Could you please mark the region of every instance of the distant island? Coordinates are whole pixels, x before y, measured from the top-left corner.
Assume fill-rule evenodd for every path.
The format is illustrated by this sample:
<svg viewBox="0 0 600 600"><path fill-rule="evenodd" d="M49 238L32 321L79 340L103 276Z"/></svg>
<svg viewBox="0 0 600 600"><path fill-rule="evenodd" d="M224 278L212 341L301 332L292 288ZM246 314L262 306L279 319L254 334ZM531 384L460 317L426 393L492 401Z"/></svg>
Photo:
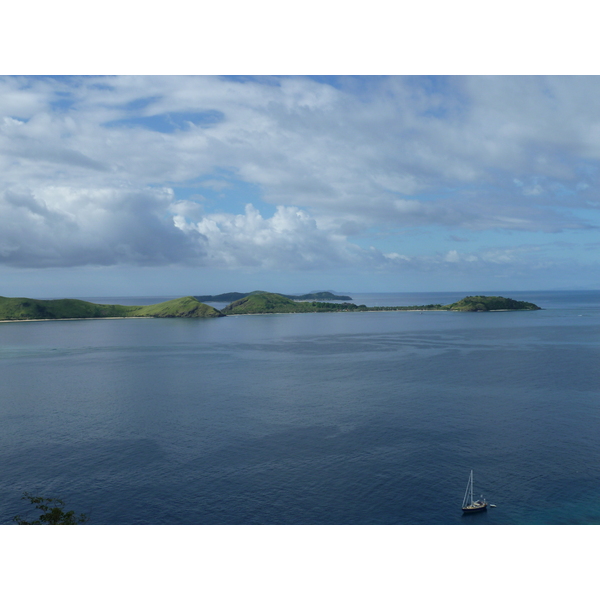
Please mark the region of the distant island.
<svg viewBox="0 0 600 600"><path fill-rule="evenodd" d="M541 310L536 304L495 296L469 296L455 303L447 305L435 304L398 307L369 307L346 302L339 303L315 301L309 302L297 302L279 294L260 292L238 299L220 311L225 315L287 313L328 312L361 312L384 311L448 311L477 312L519 310Z"/></svg>
<svg viewBox="0 0 600 600"><path fill-rule="evenodd" d="M308 294L293 296L295 295L277 294L279 295L292 300L306 301L310 300L333 301L349 301L353 299L349 296L341 295L336 295L330 292L312 292ZM264 294L268 292L260 291L256 291L248 293L231 292L213 296L209 295L203 296L194 296L195 299L201 302L233 302L239 300L248 296Z"/></svg>
<svg viewBox="0 0 600 600"><path fill-rule="evenodd" d="M456 311L471 312L527 310L541 310L539 306L529 302L513 300L509 298L494 296L468 296L457 302L443 307L443 309Z"/></svg>
<svg viewBox="0 0 600 600"><path fill-rule="evenodd" d="M198 300L198 297L188 296L148 306L130 306L97 304L76 299L42 300L0 297L0 321L106 318L212 318L236 315L287 313L344 312L404 311L449 311L474 312L529 310L541 310L536 304L495 296L468 296L457 302L449 305L434 304L399 307L369 307L346 302L337 302L309 301L303 296L291 297L273 293L257 291L233 301L220 311Z"/></svg>

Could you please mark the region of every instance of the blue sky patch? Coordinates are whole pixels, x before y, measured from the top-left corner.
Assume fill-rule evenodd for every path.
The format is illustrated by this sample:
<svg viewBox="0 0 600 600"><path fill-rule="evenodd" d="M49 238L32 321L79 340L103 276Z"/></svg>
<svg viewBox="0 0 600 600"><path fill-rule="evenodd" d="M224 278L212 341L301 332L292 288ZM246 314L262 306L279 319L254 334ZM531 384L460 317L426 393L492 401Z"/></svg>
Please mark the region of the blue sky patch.
<svg viewBox="0 0 600 600"><path fill-rule="evenodd" d="M51 108L55 111L61 112L66 111L72 108L76 101L73 97L71 93L67 92L61 92L59 91L55 93L56 98L49 103Z"/></svg>
<svg viewBox="0 0 600 600"><path fill-rule="evenodd" d="M134 117L110 121L105 123L104 126L109 127L139 127L161 133L173 133L190 129L190 124L205 128L213 126L223 121L225 117L222 112L215 110L206 111L193 113L189 112L174 112L142 117Z"/></svg>
<svg viewBox="0 0 600 600"><path fill-rule="evenodd" d="M161 96L151 96L149 97L138 98L129 102L122 106L123 109L130 111L135 111L142 110L152 104L161 99Z"/></svg>
<svg viewBox="0 0 600 600"><path fill-rule="evenodd" d="M204 177L194 182L189 182L184 185L171 184L177 200L186 200L199 201L200 195L204 200L200 201L207 214L221 212L235 214L244 214L245 206L250 203L258 210L264 218L271 218L276 210L274 206L263 201L260 186L234 178L218 175Z"/></svg>

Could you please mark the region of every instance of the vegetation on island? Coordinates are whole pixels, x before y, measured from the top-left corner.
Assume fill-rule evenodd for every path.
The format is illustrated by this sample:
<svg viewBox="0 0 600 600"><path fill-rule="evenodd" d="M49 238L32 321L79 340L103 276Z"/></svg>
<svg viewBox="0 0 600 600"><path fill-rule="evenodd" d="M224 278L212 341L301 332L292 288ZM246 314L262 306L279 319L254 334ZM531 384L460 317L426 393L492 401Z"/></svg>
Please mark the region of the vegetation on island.
<svg viewBox="0 0 600 600"><path fill-rule="evenodd" d="M443 307L448 310L470 312L498 311L513 310L540 310L540 307L530 302L518 301L508 298L496 296L468 296L457 302Z"/></svg>
<svg viewBox="0 0 600 600"><path fill-rule="evenodd" d="M71 299L53 300L38 300L23 298L10 298L0 297L0 320L20 320L146 317L161 318L210 318L230 315L284 313L345 312L388 311L452 311L471 312L517 310L540 310L535 304L496 296L470 296L450 305L432 304L416 306L376 307L369 307L348 302L331 302L302 300L298 301L280 294L258 291L232 302L220 311L199 301L196 297L189 296L147 306L106 305Z"/></svg>
<svg viewBox="0 0 600 600"><path fill-rule="evenodd" d="M199 302L191 296L147 306L130 306L97 304L85 301L73 299L47 300L39 300L24 298L12 298L0 297L0 320L74 319L91 318L141 317L155 317L159 318L182 317L202 318L207 317L219 317L223 316L221 312L214 308Z"/></svg>
<svg viewBox="0 0 600 600"><path fill-rule="evenodd" d="M340 312L346 310L353 310L357 308L355 304L324 302L296 301L279 294L264 292L249 295L231 303L221 311L224 315L245 314L291 313L322 312Z"/></svg>
<svg viewBox="0 0 600 600"><path fill-rule="evenodd" d="M26 492L21 498L28 501L41 513L36 519L30 520L23 519L20 515L15 516L13 520L20 525L75 525L88 522L89 516L83 513L76 515L74 510L64 511L65 504L61 499L55 498L47 498L39 496L34 496Z"/></svg>
<svg viewBox="0 0 600 600"><path fill-rule="evenodd" d="M345 295L337 295L330 292L324 291L326 292L312 292L308 294L300 295L286 295L289 299L303 301L312 300L325 301L329 300L344 301L350 301L353 299L349 296Z"/></svg>
<svg viewBox="0 0 600 600"><path fill-rule="evenodd" d="M535 304L513 300L508 298L479 296L467 297L460 301L449 305L433 304L416 306L392 307L369 307L346 302L339 303L314 301L310 302L297 302L279 294L263 292L250 295L233 302L222 310L224 315L283 313L332 312L400 311L441 311L469 311L522 310L540 310Z"/></svg>
<svg viewBox="0 0 600 600"><path fill-rule="evenodd" d="M191 296L181 298L172 300L157 304L146 306L138 306L131 316L142 317L170 318L173 317L196 318L203 318L222 317L223 315L219 310L198 301Z"/></svg>
<svg viewBox="0 0 600 600"><path fill-rule="evenodd" d="M277 294L279 295L292 300L300 300L304 301L311 300L332 301L330 300L343 301L349 301L353 299L349 296L341 295L337 295L330 292L312 292L304 295L295 295ZM228 302L230 303L252 295L258 295L268 293L263 291L258 290L253 292L247 293L231 292L213 296L209 295L201 296L194 296L199 302Z"/></svg>

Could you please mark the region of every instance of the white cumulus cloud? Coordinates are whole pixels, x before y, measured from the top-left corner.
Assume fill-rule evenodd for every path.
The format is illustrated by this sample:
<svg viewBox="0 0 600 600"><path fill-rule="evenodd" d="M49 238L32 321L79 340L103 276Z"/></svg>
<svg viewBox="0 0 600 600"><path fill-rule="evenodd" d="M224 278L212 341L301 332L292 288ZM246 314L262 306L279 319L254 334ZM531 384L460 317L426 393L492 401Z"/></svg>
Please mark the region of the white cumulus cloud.
<svg viewBox="0 0 600 600"><path fill-rule="evenodd" d="M172 206L173 220L178 229L188 234L197 233L196 242L205 254L204 264L215 267L259 267L269 269L285 269L291 266L300 269L323 268L347 263L358 252L353 252L344 237L320 228L315 220L305 212L294 207L279 206L272 217L264 218L252 204L248 204L243 215L220 213L207 215L196 221L190 220L186 214L178 211L178 204Z"/></svg>

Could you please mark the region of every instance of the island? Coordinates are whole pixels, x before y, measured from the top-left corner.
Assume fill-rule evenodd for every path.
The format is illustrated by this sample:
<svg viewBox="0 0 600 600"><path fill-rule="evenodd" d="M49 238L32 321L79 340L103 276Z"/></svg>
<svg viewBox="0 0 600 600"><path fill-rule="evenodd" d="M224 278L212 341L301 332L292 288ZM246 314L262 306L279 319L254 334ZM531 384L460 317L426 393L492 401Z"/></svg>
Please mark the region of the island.
<svg viewBox="0 0 600 600"><path fill-rule="evenodd" d="M495 296L468 296L457 302L449 305L434 304L410 306L380 307L369 307L346 302L339 303L314 301L310 302L298 302L279 294L261 292L252 294L231 303L222 310L222 314L229 315L283 313L332 312L412 311L446 311L477 312L519 310L541 310L536 304Z"/></svg>
<svg viewBox="0 0 600 600"><path fill-rule="evenodd" d="M24 298L14 298L0 297L0 320L42 320L65 319L104 318L132 318L136 317L173 318L207 318L224 316L220 311L208 305L198 302L192 295L152 305L142 306L130 306L97 304L81 300L72 299L40 300Z"/></svg>
<svg viewBox="0 0 600 600"><path fill-rule="evenodd" d="M337 295L331 292L312 292L307 294L293 296L295 295L277 294L279 295L292 300L308 301L309 300L334 301L349 301L353 299L349 296L341 295ZM268 293L263 291L258 290L253 292L247 293L231 292L213 296L209 295L201 296L194 296L199 302L233 302L252 295L258 295Z"/></svg>
<svg viewBox="0 0 600 600"><path fill-rule="evenodd" d="M457 302L443 307L449 310L467 312L505 311L520 310L540 310L540 307L532 303L523 301L518 301L508 298L496 296L468 296Z"/></svg>
<svg viewBox="0 0 600 600"><path fill-rule="evenodd" d="M76 299L42 300L0 297L0 321L48 320L63 319L132 318L213 318L234 315L334 312L414 311L444 311L477 312L525 310L541 310L536 304L495 296L468 296L457 302L449 305L433 304L415 306L377 307L369 307L348 302L337 302L309 301L300 296L300 301L280 294L258 291L235 300L220 310L203 303L193 296L184 297L148 306L131 306L98 304Z"/></svg>

